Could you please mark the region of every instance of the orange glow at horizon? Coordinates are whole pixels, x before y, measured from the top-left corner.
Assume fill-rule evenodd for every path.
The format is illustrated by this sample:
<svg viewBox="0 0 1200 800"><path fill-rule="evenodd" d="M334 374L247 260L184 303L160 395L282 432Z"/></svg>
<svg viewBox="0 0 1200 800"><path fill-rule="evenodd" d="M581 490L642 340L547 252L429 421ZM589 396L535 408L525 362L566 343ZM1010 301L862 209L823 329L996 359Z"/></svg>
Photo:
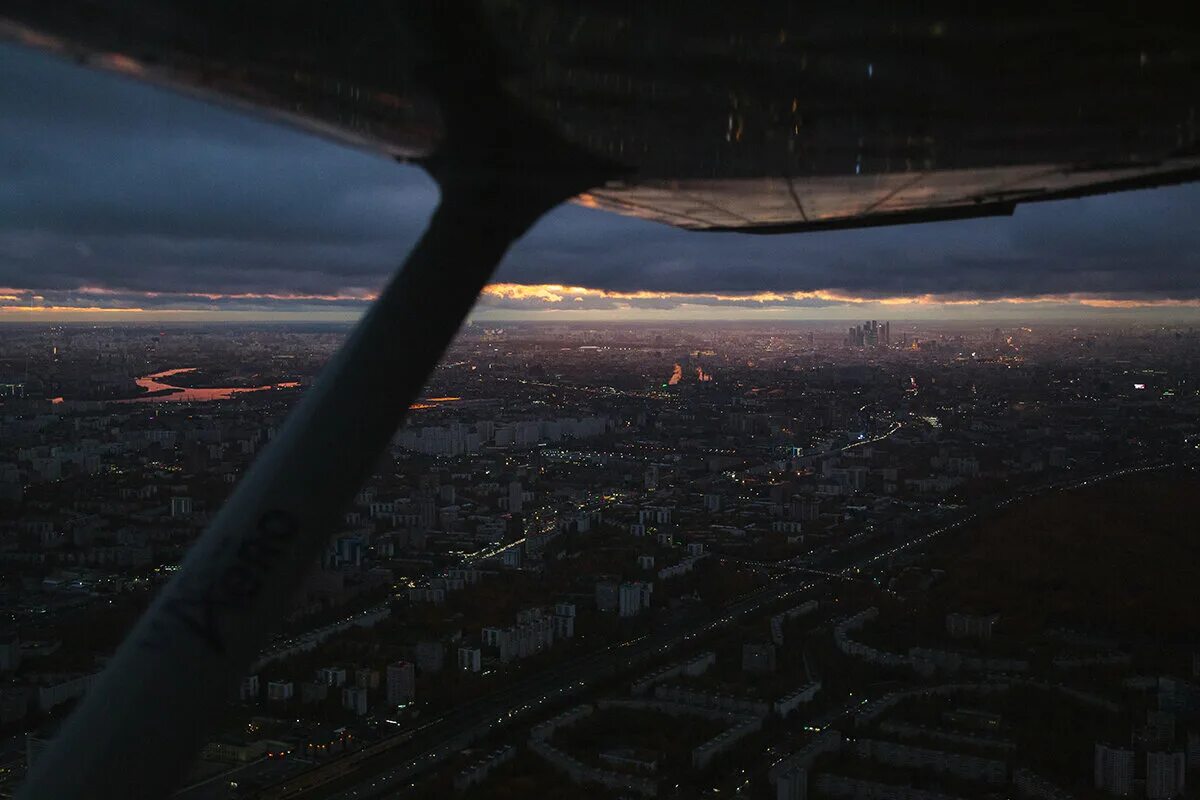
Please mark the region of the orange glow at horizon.
<svg viewBox="0 0 1200 800"><path fill-rule="evenodd" d="M838 290L772 291L741 293L710 291L661 291L643 290L623 291L562 284L535 284L501 282L485 285L480 298L522 302L532 311L638 311L631 303L638 301L662 301L681 305L761 307L765 308L803 301L820 301L828 305L906 307L983 307L1001 305L1071 305L1099 309L1200 309L1200 298L1164 299L1105 297L1083 293L977 298L929 293L878 297L853 294ZM375 300L378 292L353 287L328 293L280 292L208 292L138 291L86 285L59 294L119 298L136 302L141 298L169 301L201 300L210 302L263 300L304 303L366 303ZM208 307L158 307L143 305L123 305L116 307L65 304L62 300L50 302L35 290L0 287L0 313L45 314L201 314L231 310ZM609 301L608 305L582 309L575 305L586 300Z"/></svg>
<svg viewBox="0 0 1200 800"><path fill-rule="evenodd" d="M880 302L874 298L861 298L830 291L819 290L784 293L768 292L737 294L710 292L683 292L640 290L630 291L610 290L557 284L496 283L487 285L481 295L504 299L523 300L532 299L550 303L560 303L567 299L574 300L588 298L618 300L678 300L685 303L688 299L724 302L745 302L772 303L808 299L851 303Z"/></svg>
<svg viewBox="0 0 1200 800"><path fill-rule="evenodd" d="M17 306L7 305L0 307L0 312L35 313L144 313L146 309L138 307L126 307L120 308L116 307L74 306ZM172 309L164 309L160 311L156 310L155 313L171 313Z"/></svg>
<svg viewBox="0 0 1200 800"><path fill-rule="evenodd" d="M1200 308L1200 299L1167 299L1151 301L1140 300L1093 298L1079 299L1080 304L1087 306L1101 308L1130 308L1153 307L1176 308Z"/></svg>
<svg viewBox="0 0 1200 800"><path fill-rule="evenodd" d="M928 293L916 295L879 297L849 294L833 290L818 290L787 292L764 292L740 294L711 292L625 291L609 290L557 284L494 283L485 287L481 295L513 300L539 300L547 304L559 304L568 299L577 300L588 298L616 300L672 300L682 303L701 301L723 303L758 303L763 305L803 300L815 300L852 305L878 304L888 306L914 305L919 306L980 306L1000 304L1075 304L1099 308L1200 308L1200 299L1129 299L1094 297L1085 293L1070 293L1058 295L1006 296L991 298L966 298L955 295L945 296Z"/></svg>
<svg viewBox="0 0 1200 800"><path fill-rule="evenodd" d="M311 294L295 292L251 292L229 293L205 292L124 291L94 286L83 286L74 291L80 294L103 296L114 296L130 294L152 298L173 297L215 300L289 300L350 301L373 301L378 297L377 293L357 291L353 292L341 292L334 294Z"/></svg>

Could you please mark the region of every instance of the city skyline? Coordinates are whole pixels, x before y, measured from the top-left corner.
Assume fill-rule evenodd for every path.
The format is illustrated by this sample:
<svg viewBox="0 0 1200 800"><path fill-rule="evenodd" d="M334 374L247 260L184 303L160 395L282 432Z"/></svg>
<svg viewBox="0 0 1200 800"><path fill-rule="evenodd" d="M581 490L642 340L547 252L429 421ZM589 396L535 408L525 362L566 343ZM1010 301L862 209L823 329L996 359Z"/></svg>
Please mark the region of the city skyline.
<svg viewBox="0 0 1200 800"><path fill-rule="evenodd" d="M1185 797L1200 762L1200 653L1189 622L1200 546L1180 511L1197 492L1198 328L903 323L884 317L810 326L741 324L478 325L464 328L323 543L280 625L247 665L179 782L181 800L266 800L292 792L313 800L448 796L451 789L481 796L613 797L613 789L650 797L843 797L855 792L930 800L1011 796L1032 786L1049 798L1122 796L1144 781L1146 797ZM10 791L49 753L67 715L96 688L118 642L261 458L349 332L347 325L26 325L8 326L0 350L0 557L4 558L0 791Z"/></svg>

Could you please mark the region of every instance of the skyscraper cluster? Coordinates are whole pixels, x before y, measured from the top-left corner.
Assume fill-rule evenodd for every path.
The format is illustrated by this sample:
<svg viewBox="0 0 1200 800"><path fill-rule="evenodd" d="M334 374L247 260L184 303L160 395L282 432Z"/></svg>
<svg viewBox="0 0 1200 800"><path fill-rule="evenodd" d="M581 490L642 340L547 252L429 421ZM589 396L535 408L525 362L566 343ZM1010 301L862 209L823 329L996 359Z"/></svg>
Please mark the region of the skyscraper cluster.
<svg viewBox="0 0 1200 800"><path fill-rule="evenodd" d="M847 346L863 347L890 346L890 322L880 322L872 320L865 322L861 325L852 327L848 330Z"/></svg>

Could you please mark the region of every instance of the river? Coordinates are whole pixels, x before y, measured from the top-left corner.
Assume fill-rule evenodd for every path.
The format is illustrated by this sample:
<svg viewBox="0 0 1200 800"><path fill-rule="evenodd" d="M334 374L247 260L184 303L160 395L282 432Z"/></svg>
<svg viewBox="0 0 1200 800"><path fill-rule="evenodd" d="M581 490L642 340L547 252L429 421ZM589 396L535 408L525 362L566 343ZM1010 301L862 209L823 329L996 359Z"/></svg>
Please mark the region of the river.
<svg viewBox="0 0 1200 800"><path fill-rule="evenodd" d="M170 392L146 397L138 397L127 399L120 402L198 402L229 399L238 394L264 391L274 389L296 388L299 382L284 382L256 387L210 387L200 388L175 386L165 380L175 375L195 372L198 368L176 368L158 372L135 379L135 383L147 392Z"/></svg>

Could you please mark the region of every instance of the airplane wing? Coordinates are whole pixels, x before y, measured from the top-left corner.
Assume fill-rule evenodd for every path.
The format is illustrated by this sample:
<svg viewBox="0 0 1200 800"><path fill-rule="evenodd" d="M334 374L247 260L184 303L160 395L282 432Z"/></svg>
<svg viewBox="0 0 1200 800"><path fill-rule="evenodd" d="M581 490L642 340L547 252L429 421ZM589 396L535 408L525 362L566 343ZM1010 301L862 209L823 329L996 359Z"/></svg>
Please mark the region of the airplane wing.
<svg viewBox="0 0 1200 800"><path fill-rule="evenodd" d="M776 0L731 15L722 4L697 4L666 14L646 4L617 4L588 0L551 4L493 0L480 4L488 35L501 45L505 88L575 145L627 168L626 173L577 197L583 205L699 231L786 233L1011 214L1017 205L1187 182L1200 176L1196 74L1200 64L1200 33L1163 7L1099 14L1058 9L1025 16L1011 9L985 11L931 3L919 11L875 3L825 4L817 8ZM435 151L443 131L438 108L423 90L412 65L427 53L390 3L183 3L7 0L0 7L0 35L100 67L247 108L327 137L403 160L419 160Z"/></svg>

